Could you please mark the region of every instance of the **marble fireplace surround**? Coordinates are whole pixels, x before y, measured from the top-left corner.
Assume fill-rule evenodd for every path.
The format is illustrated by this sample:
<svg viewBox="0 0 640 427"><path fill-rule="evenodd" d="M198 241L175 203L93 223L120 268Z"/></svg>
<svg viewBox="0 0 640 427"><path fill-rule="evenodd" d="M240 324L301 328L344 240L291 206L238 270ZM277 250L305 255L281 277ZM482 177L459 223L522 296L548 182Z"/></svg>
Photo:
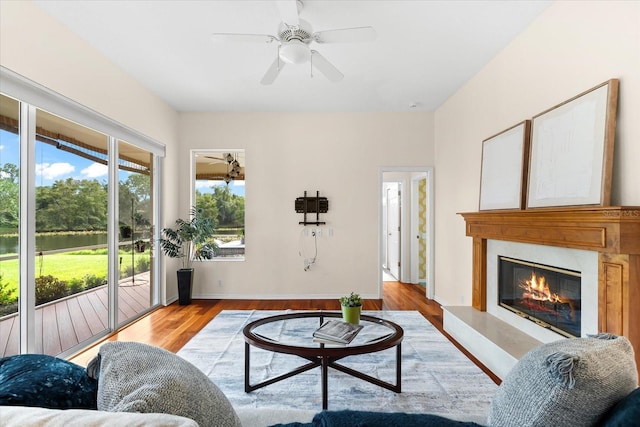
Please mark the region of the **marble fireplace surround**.
<svg viewBox="0 0 640 427"><path fill-rule="evenodd" d="M640 367L640 310L634 308L640 306L640 207L579 207L477 212L461 214L466 222L466 235L473 238L473 259L472 306L456 306L444 307L444 330L500 378L504 377L513 366L527 351L542 343L564 338L558 334L539 327L498 306L496 302L497 267L495 257L499 254L582 271L583 290L582 336L599 332L607 332L628 337L632 343L636 354L636 362Z"/></svg>

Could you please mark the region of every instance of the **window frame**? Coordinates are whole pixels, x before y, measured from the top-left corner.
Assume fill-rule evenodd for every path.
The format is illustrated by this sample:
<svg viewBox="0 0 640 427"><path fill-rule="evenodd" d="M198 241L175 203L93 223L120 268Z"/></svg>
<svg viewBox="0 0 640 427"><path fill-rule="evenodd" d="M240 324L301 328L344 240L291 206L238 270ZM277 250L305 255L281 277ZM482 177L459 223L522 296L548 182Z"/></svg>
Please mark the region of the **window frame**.
<svg viewBox="0 0 640 427"><path fill-rule="evenodd" d="M196 155L206 153L212 154L237 153L242 153L244 162L243 168L245 169L244 174L245 195L243 197L246 204L246 149L242 148L199 148L190 150L190 190L190 206L197 206L196 193L197 190L196 185L197 180L196 177L197 168ZM242 256L215 256L210 259L201 261L226 262L244 262L246 259L246 246L244 249ZM246 211L245 209L243 221L243 231L242 238L244 241L244 231L246 231ZM216 223L216 228L220 226Z"/></svg>

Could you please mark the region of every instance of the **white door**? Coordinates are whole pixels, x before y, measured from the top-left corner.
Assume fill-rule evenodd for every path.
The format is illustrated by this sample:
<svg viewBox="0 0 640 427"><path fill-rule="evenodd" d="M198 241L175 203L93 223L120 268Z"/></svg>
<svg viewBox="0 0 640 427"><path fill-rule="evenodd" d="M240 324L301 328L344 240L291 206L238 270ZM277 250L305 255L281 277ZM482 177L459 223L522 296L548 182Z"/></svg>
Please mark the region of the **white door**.
<svg viewBox="0 0 640 427"><path fill-rule="evenodd" d="M390 273L399 281L401 280L400 275L400 246L401 242L400 235L401 231L400 227L401 211L400 207L401 197L401 184L397 182L392 183L387 183L386 193L387 205L387 244L386 251L387 267Z"/></svg>

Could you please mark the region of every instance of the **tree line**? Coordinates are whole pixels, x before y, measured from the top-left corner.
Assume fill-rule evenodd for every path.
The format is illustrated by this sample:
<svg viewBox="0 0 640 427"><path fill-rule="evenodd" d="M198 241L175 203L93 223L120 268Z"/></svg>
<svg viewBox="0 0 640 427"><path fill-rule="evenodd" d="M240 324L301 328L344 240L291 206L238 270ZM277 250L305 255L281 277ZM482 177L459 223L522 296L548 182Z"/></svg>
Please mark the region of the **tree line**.
<svg viewBox="0 0 640 427"><path fill-rule="evenodd" d="M36 228L38 232L58 232L107 231L108 184L94 180L68 178L56 181L50 186L36 186ZM137 229L148 227L151 223L150 179L146 174L131 174L124 180L119 182L119 218L121 226L133 226ZM213 186L213 193L202 193L198 191L196 195L196 203L206 216L213 219L218 227L240 228L244 227L244 197L231 194L227 187ZM17 229L19 218L19 171L17 166L9 163L0 166L0 229Z"/></svg>
<svg viewBox="0 0 640 427"><path fill-rule="evenodd" d="M202 216L214 219L217 228L244 228L245 208L245 198L238 195L232 194L227 186L212 186L212 193L203 193L196 190L196 206L202 210Z"/></svg>

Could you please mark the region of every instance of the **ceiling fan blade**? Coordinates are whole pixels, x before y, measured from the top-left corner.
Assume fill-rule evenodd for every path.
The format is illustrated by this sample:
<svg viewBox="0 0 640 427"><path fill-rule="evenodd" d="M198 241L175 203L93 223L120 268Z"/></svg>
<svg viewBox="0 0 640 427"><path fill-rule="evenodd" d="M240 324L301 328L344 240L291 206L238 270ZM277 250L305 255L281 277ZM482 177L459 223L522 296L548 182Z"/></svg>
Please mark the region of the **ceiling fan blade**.
<svg viewBox="0 0 640 427"><path fill-rule="evenodd" d="M203 156L204 157L210 159L222 161L227 161L224 159L219 157L209 156L205 156L207 155Z"/></svg>
<svg viewBox="0 0 640 427"><path fill-rule="evenodd" d="M299 26L298 4L297 0L280 0L276 2L279 10L282 21L286 24L290 26Z"/></svg>
<svg viewBox="0 0 640 427"><path fill-rule="evenodd" d="M282 69L284 68L285 64L284 62L280 60L279 56L277 56L261 80L260 83L264 85L269 85L273 83L279 74Z"/></svg>
<svg viewBox="0 0 640 427"><path fill-rule="evenodd" d="M344 76L340 71L318 52L314 50L311 50L312 58L312 66L322 73L329 81L336 82L342 80Z"/></svg>
<svg viewBox="0 0 640 427"><path fill-rule="evenodd" d="M215 33L211 34L212 41L221 42L229 42L252 43L270 43L278 39L274 36L270 35L258 34L250 34L228 33Z"/></svg>
<svg viewBox="0 0 640 427"><path fill-rule="evenodd" d="M316 42L321 43L350 42L362 42L375 40L376 36L376 33L373 27L367 26L369 27L359 27L339 29L316 32L313 36Z"/></svg>

